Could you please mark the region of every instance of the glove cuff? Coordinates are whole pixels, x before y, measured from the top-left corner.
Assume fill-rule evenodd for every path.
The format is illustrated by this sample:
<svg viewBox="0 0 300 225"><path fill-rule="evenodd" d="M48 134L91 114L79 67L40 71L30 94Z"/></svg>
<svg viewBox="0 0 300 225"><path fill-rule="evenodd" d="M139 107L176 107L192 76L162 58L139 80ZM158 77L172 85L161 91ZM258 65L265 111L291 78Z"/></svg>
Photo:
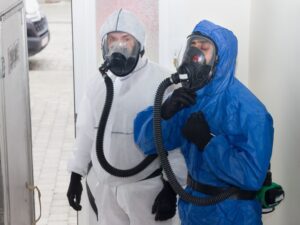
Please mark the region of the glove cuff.
<svg viewBox="0 0 300 225"><path fill-rule="evenodd" d="M74 172L72 172L71 175L71 181L81 181L82 177L81 175Z"/></svg>
<svg viewBox="0 0 300 225"><path fill-rule="evenodd" d="M165 181L162 175L161 177L164 187L165 190L166 188L169 192L170 193L171 193L176 196L177 195L175 191L173 189L169 182L166 180Z"/></svg>
<svg viewBox="0 0 300 225"><path fill-rule="evenodd" d="M209 133L205 136L207 137L203 137L203 141L201 141L197 144L198 148L199 148L203 150L204 150L204 149L206 146L210 141L213 136Z"/></svg>

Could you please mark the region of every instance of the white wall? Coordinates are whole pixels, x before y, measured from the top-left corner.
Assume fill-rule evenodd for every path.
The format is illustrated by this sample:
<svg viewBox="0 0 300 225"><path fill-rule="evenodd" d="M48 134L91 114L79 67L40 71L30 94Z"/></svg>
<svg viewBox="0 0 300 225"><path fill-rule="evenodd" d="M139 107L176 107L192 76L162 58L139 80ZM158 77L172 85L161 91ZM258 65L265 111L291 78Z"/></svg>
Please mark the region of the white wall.
<svg viewBox="0 0 300 225"><path fill-rule="evenodd" d="M96 0L90 0L86 1L78 0L72 0L72 17L73 39L73 54L74 76L75 112L77 112L80 101L86 84L91 76L98 72L97 68L96 43L96 11L95 13L96 5ZM89 213L93 213L93 212L89 204L88 199L86 194L85 181L83 182L84 189L81 202L84 208L78 213L78 224L83 225L92 224L89 217Z"/></svg>
<svg viewBox="0 0 300 225"><path fill-rule="evenodd" d="M75 102L75 107L76 113L80 101L82 96L83 90L89 78L98 72L97 66L96 45L96 11L95 13L96 6L96 0L90 0L86 1L78 0L72 0L72 18L73 38L74 76Z"/></svg>
<svg viewBox="0 0 300 225"><path fill-rule="evenodd" d="M300 1L294 0L285 1L279 0L253 0L251 16L250 71L249 86L260 98L266 105L274 118L275 135L272 162L272 167L274 180L283 185L286 192L286 199L274 213L270 217L266 217L265 224L280 225L284 224L291 225L298 225L300 220L299 208L300 196L300 178L299 174L300 168L300 128L299 124L300 106L300 65L299 61L300 57L300 31L299 27L300 15Z"/></svg>
<svg viewBox="0 0 300 225"><path fill-rule="evenodd" d="M187 36L191 33L194 27L200 20L207 19L215 23L226 27L234 32L238 39L239 43L238 64L236 73L238 78L246 85L248 84L248 73L249 47L248 49L250 26L250 6L251 0L245 0L241 1L233 0L209 0L211 1L203 0L159 0L159 13L160 19L159 23L160 27L160 35L159 39L160 43L159 50L160 50L159 57L160 63L170 68L174 68L173 63L173 57L176 52L176 49L185 41Z"/></svg>

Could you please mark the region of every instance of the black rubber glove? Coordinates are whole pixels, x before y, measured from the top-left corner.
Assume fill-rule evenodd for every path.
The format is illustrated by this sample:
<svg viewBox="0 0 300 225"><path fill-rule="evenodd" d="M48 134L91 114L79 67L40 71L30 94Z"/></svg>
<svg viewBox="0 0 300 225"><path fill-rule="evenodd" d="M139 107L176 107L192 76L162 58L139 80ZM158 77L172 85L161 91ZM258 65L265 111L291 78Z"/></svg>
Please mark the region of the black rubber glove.
<svg viewBox="0 0 300 225"><path fill-rule="evenodd" d="M161 111L161 115L162 119L166 120L171 118L173 116L179 111L186 107L188 107L195 104L196 102L196 94L193 90L181 87L175 90L174 91L171 96L167 98L165 102L162 105Z"/></svg>
<svg viewBox="0 0 300 225"><path fill-rule="evenodd" d="M76 173L72 172L70 180L70 182L67 194L69 204L73 209L77 211L81 210L82 206L80 205L82 190L83 190L82 186L81 181L82 176Z"/></svg>
<svg viewBox="0 0 300 225"><path fill-rule="evenodd" d="M163 180L163 188L157 196L152 207L152 214L156 214L155 216L155 220L158 221L162 221L167 220L173 217L176 213L177 199L176 194L173 190L169 183L167 181Z"/></svg>
<svg viewBox="0 0 300 225"><path fill-rule="evenodd" d="M191 114L191 115L187 120L182 129L182 133L185 138L191 142L195 144L196 144L200 151L204 151L203 150L212 137L209 127L206 121L202 112L198 112Z"/></svg>

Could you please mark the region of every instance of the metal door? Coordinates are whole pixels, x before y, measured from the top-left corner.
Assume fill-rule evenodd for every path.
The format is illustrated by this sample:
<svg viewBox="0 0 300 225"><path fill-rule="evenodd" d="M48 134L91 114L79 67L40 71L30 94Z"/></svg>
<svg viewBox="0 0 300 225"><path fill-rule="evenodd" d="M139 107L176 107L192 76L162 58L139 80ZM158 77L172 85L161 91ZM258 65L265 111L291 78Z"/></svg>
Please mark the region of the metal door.
<svg viewBox="0 0 300 225"><path fill-rule="evenodd" d="M4 14L6 12L11 9L15 8L22 0L1 0L0 3L0 15Z"/></svg>
<svg viewBox="0 0 300 225"><path fill-rule="evenodd" d="M4 106L3 89L3 79L5 72L4 57L2 57L2 22L0 22L0 225L4 225L8 224L8 222L9 208L7 195L5 194L7 189L7 172L6 174L7 168L7 164L5 161L6 157L6 153L5 149L6 149L4 134L5 130L5 119L3 115Z"/></svg>
<svg viewBox="0 0 300 225"><path fill-rule="evenodd" d="M0 193L3 197L0 206L4 215L4 225L29 225L34 223L34 198L33 193L27 187L32 186L33 182L32 156L31 135L30 109L29 94L28 70L27 53L26 49L24 15L23 3L21 2L14 7L5 12L0 16L1 66L0 91L0 123L1 157L0 155L1 172Z"/></svg>

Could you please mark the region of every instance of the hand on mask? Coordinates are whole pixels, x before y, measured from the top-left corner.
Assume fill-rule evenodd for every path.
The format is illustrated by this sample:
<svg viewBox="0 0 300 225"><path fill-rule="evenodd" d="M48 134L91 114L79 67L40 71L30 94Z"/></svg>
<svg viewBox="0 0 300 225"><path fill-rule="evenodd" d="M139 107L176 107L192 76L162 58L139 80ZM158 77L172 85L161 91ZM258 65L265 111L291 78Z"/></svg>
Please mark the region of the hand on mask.
<svg viewBox="0 0 300 225"><path fill-rule="evenodd" d="M184 108L189 107L195 104L196 102L196 93L193 91L189 89L181 87L181 88L176 89L172 94L162 105L161 111L161 115L162 119L166 120L169 119L176 114L176 113Z"/></svg>
<svg viewBox="0 0 300 225"><path fill-rule="evenodd" d="M157 196L152 207L152 214L156 214L155 216L155 220L158 221L162 221L167 220L173 217L176 213L177 199L176 194L173 190L169 183L167 181L163 180L163 188Z"/></svg>
<svg viewBox="0 0 300 225"><path fill-rule="evenodd" d="M83 190L82 186L81 181L82 176L76 173L72 172L69 186L67 194L67 199L68 197L69 204L73 209L77 211L81 210L82 206L80 205L82 190Z"/></svg>
<svg viewBox="0 0 300 225"><path fill-rule="evenodd" d="M202 112L198 112L191 114L189 118L187 120L182 129L182 133L185 138L196 145L200 151L204 151L203 150L208 143L212 137L209 127L206 121Z"/></svg>

